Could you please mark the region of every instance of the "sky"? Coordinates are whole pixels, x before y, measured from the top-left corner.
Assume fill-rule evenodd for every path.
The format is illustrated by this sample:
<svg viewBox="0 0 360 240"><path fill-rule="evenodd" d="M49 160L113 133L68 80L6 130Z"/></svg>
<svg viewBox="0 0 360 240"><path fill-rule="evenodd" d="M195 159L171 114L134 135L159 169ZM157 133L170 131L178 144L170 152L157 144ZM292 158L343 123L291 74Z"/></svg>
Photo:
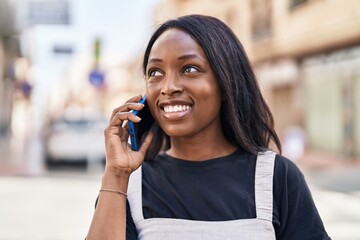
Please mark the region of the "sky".
<svg viewBox="0 0 360 240"><path fill-rule="evenodd" d="M74 7L73 10L75 12L73 21L83 34L87 35L94 38L99 36L103 39L104 51L114 51L125 57L131 55L144 45L153 29L153 23L151 15L153 11L152 7L159 0L138 0L134 1L118 0L73 0Z"/></svg>

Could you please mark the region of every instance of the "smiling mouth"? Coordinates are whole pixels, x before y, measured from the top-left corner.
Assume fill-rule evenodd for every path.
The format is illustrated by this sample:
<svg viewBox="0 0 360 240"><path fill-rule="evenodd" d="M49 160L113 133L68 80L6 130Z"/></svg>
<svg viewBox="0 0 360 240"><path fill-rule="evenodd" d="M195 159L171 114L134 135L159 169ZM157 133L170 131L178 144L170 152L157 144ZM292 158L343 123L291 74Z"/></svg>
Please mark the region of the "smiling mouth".
<svg viewBox="0 0 360 240"><path fill-rule="evenodd" d="M185 111L190 109L192 107L189 105L167 105L169 106L164 106L163 108L164 112L168 113L179 112Z"/></svg>

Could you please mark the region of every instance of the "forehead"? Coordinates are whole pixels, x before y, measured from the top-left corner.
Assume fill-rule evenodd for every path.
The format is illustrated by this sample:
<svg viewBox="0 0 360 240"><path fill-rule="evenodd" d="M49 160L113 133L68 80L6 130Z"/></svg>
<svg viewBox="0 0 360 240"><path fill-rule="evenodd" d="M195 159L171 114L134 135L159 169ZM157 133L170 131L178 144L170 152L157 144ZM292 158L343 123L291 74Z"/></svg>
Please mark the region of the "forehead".
<svg viewBox="0 0 360 240"><path fill-rule="evenodd" d="M156 55L161 55L170 53L174 54L195 53L205 56L202 48L189 34L184 31L177 29L173 28L167 30L161 34L155 42L150 53L150 56L161 57Z"/></svg>

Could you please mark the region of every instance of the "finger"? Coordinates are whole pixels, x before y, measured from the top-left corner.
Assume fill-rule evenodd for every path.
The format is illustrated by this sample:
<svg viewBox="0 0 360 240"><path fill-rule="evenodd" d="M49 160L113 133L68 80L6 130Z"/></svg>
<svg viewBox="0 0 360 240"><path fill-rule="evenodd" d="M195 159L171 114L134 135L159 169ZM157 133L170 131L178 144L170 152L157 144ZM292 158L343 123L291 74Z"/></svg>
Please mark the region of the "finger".
<svg viewBox="0 0 360 240"><path fill-rule="evenodd" d="M112 126L122 126L123 122L125 121L140 122L141 120L141 118L137 116L130 112L117 112L114 117L111 119L110 124Z"/></svg>
<svg viewBox="0 0 360 240"><path fill-rule="evenodd" d="M117 113L122 112L129 112L133 110L142 110L144 108L144 104L135 102L131 103L127 103L113 110L111 117L111 120Z"/></svg>
<svg viewBox="0 0 360 240"><path fill-rule="evenodd" d="M115 115L115 116L110 122L108 128L110 133L111 132L114 134L118 134L121 139L121 141L127 141L128 135L129 137L127 123L129 121L136 122L134 123L141 121L141 118L129 112L122 112L124 113L119 113ZM126 127L127 128L123 127L124 121Z"/></svg>
<svg viewBox="0 0 360 240"><path fill-rule="evenodd" d="M140 154L141 152L144 157L145 155L145 154L149 146L153 139L154 133L150 131L145 138L145 139L141 146L139 150Z"/></svg>
<svg viewBox="0 0 360 240"><path fill-rule="evenodd" d="M133 110L140 110L142 109L144 105L139 103L138 103L142 97L143 96L139 95L128 100L122 105L114 109L112 113L111 118L112 119L117 112L127 112Z"/></svg>

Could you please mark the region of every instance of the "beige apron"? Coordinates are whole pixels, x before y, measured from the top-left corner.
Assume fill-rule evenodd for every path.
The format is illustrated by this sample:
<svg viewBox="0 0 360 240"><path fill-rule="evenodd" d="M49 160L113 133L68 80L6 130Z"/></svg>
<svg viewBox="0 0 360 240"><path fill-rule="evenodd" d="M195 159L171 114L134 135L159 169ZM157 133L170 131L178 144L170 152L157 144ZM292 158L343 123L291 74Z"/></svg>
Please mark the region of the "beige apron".
<svg viewBox="0 0 360 240"><path fill-rule="evenodd" d="M276 239L274 229L272 223L273 199L273 178L274 160L277 153L269 151L264 153L260 153L257 157L255 180L255 200L257 217L252 219L244 219L224 221L204 221L164 218L154 218L144 219L142 209L142 171L141 167L131 175L128 191L128 199L130 206L132 216L138 232L138 238L146 240L183 240L187 239L200 240L227 240L231 239L252 240L269 240Z"/></svg>

